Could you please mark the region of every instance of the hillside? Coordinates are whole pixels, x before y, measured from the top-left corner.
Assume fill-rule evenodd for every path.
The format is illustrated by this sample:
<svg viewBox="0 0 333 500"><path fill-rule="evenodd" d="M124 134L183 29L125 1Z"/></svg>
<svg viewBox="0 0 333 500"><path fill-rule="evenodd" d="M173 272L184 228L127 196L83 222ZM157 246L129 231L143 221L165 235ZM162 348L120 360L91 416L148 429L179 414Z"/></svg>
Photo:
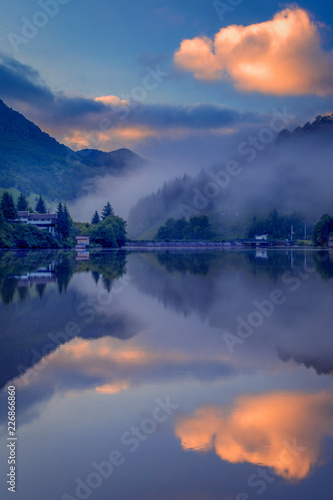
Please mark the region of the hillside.
<svg viewBox="0 0 333 500"><path fill-rule="evenodd" d="M50 200L72 200L80 195L82 186L86 180L98 176L109 174L117 176L125 174L129 170L138 168L145 164L145 160L128 149L121 149L111 152L107 152L86 149L76 152L58 142L21 114L13 110L0 99L0 188L16 188L26 194L38 192Z"/></svg>
<svg viewBox="0 0 333 500"><path fill-rule="evenodd" d="M187 218L193 215L208 215L216 232L226 238L235 238L244 236L247 227L251 225L253 217L265 218L275 208L283 216L298 217L311 226L324 213L333 211L331 188L333 184L333 171L331 165L333 138L333 115L318 116L313 123L308 123L302 127L297 127L293 132L285 131L281 132L275 141L270 144L257 154L255 161L250 162L236 150L233 159L238 162L240 174L231 179L224 188L212 182L218 173L225 170L225 164L217 165L213 168L204 170L196 177L185 175L165 183L159 190L141 199L131 210L128 221L128 233L132 239L149 239L154 237L158 229L170 217L177 219L183 216Z"/></svg>
<svg viewBox="0 0 333 500"><path fill-rule="evenodd" d="M278 138L278 142L282 142L287 139L294 139L307 137L311 137L315 136L325 138L332 138L333 134L333 114L323 115L325 116L319 115L312 123L308 122L303 126L297 126L291 133L289 130L285 129L279 134Z"/></svg>

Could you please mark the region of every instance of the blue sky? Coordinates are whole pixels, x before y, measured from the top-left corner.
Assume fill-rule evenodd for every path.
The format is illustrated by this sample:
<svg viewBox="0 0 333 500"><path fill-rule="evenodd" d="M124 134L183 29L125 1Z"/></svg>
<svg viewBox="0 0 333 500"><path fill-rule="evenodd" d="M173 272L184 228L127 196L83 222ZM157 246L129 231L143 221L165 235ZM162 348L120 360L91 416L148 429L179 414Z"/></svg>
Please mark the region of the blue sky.
<svg viewBox="0 0 333 500"><path fill-rule="evenodd" d="M260 122L277 106L286 106L300 124L320 113L332 112L333 85L331 81L333 38L331 28L333 24L333 7L331 2L303 0L296 5L267 0L256 2L249 0L228 0L221 2L194 0L190 2L170 0L166 1L153 0L114 2L102 0L2 0L0 7L0 52L7 77L0 73L0 97L8 104L20 111L58 139L76 149L86 145L79 134L100 127L100 118L111 112L110 103L93 101L100 96L115 96L132 104L139 96L140 106L130 116L137 115L136 130L132 122L128 131L122 123L121 133L112 135L109 131L99 141L99 149L112 149L123 145L139 151L150 142L164 137L161 128L168 128L168 140L190 134L181 117L186 113L195 114L197 105L205 105L206 112L197 117L198 128L216 129L216 115L222 116L225 107L234 117L233 121L222 119L219 128L228 127L228 134L237 129L238 117L240 126L246 121ZM289 68L292 72L294 62L300 59L306 71L300 71L303 80L312 80L309 70L321 74L321 83L316 82L299 92L295 91L295 82L287 89L279 89L267 92L253 83L237 77L234 60L235 50L246 52L247 46L233 47L225 67L218 69L213 79L198 76L189 63L189 53L183 48L180 65L175 63L175 55L184 40L213 39L218 32L231 26L258 26L269 21L288 6L298 12L306 9L316 33L309 34L308 42L289 55L288 48L282 47L281 60L291 58ZM44 94L49 93L48 105L38 99L34 102L24 94L24 78L29 86L34 85ZM163 75L154 86L150 78L149 90L143 94L138 90L147 75L147 67L155 71L157 67ZM289 72L277 60L273 69L282 73L275 77L282 81ZM216 11L223 3L229 5L223 16ZM273 34L270 41L256 40L255 44L276 43ZM70 126L65 123L69 115L75 115ZM194 64L202 65L204 59L199 58ZM292 46L295 40L288 38L286 43ZM219 50L217 44L212 50L212 55ZM172 113L172 127L167 123ZM299 42L304 38L300 28ZM253 36L245 33L246 41ZM176 119L178 112L180 116L179 126ZM8 70L12 76L8 84ZM164 115L166 127L162 127ZM249 58L254 50L250 47ZM225 50L221 41L220 50ZM244 56L239 65L244 65Z"/></svg>

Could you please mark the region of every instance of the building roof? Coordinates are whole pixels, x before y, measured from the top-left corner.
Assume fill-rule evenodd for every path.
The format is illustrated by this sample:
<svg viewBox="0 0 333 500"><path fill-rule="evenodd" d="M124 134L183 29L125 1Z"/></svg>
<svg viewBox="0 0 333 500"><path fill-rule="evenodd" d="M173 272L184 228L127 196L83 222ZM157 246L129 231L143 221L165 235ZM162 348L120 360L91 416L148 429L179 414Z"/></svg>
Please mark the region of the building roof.
<svg viewBox="0 0 333 500"><path fill-rule="evenodd" d="M36 220L53 219L57 219L57 215L55 214L29 214L29 219L32 220Z"/></svg>
<svg viewBox="0 0 333 500"><path fill-rule="evenodd" d="M18 211L17 213L19 218L20 216L21 218L26 217L30 219L31 220L35 220L52 219L56 219L58 215L54 214L50 214L44 213L43 214L37 213L31 213L27 211Z"/></svg>

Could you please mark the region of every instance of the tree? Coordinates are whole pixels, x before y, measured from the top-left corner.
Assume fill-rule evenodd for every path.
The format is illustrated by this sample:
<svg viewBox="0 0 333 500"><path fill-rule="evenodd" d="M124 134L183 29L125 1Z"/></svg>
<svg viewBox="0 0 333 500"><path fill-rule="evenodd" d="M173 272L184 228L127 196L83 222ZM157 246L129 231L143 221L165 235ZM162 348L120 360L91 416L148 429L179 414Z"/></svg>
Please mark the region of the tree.
<svg viewBox="0 0 333 500"><path fill-rule="evenodd" d="M313 231L313 242L317 245L324 245L328 244L329 240L329 236L330 234L333 230L333 217L329 216L328 214L324 214L321 218L316 224Z"/></svg>
<svg viewBox="0 0 333 500"><path fill-rule="evenodd" d="M13 220L17 218L17 213L13 199L12 195L6 191L5 191L2 196L0 205L0 209L2 212L4 217L7 221L9 220Z"/></svg>
<svg viewBox="0 0 333 500"><path fill-rule="evenodd" d="M104 207L101 213L102 220L106 219L108 216L113 215L114 215L113 209L110 203L111 202L107 202L107 203Z"/></svg>
<svg viewBox="0 0 333 500"><path fill-rule="evenodd" d="M295 239L302 239L304 235L304 228L305 220L295 215L287 216L280 216L275 208L269 214L267 218L257 220L257 218L253 216L252 223L248 228L246 232L246 237L253 238L257 235L267 234L271 239L286 239L291 237L291 226L293 226L294 236Z"/></svg>
<svg viewBox="0 0 333 500"><path fill-rule="evenodd" d="M16 207L17 211L28 211L29 207L28 205L28 201L26 197L23 193L20 193L20 195L18 199Z"/></svg>
<svg viewBox="0 0 333 500"><path fill-rule="evenodd" d="M183 218L175 220L174 218L167 219L165 225L160 227L155 238L159 240L184 240L182 239L191 240L207 240L216 238L217 235L212 228L208 216L204 215L202 216L193 216L187 221Z"/></svg>
<svg viewBox="0 0 333 500"><path fill-rule="evenodd" d="M0 208L0 226L4 223L5 219L2 211Z"/></svg>
<svg viewBox="0 0 333 500"><path fill-rule="evenodd" d="M64 206L63 213L64 227L63 232L63 236L64 238L68 238L70 234L71 224L72 226L72 221L68 210L66 204Z"/></svg>
<svg viewBox="0 0 333 500"><path fill-rule="evenodd" d="M119 247L124 245L126 241L126 222L121 218L117 216L111 215L102 221L94 230L91 235L91 240L105 247Z"/></svg>
<svg viewBox="0 0 333 500"><path fill-rule="evenodd" d="M47 213L47 208L45 202L42 197L41 195L40 195L35 207L36 212L41 213L39 214Z"/></svg>
<svg viewBox="0 0 333 500"><path fill-rule="evenodd" d="M97 211L96 210L91 220L91 223L94 224L98 224L100 221L100 217Z"/></svg>
<svg viewBox="0 0 333 500"><path fill-rule="evenodd" d="M56 224L56 229L59 236L62 237L64 225L63 211L63 207L61 202L59 202L57 208L56 213L57 217Z"/></svg>
<svg viewBox="0 0 333 500"><path fill-rule="evenodd" d="M57 215L57 231L61 238L65 239L69 237L71 228L72 222L69 212L66 205L63 206L61 202L59 202L56 213Z"/></svg>

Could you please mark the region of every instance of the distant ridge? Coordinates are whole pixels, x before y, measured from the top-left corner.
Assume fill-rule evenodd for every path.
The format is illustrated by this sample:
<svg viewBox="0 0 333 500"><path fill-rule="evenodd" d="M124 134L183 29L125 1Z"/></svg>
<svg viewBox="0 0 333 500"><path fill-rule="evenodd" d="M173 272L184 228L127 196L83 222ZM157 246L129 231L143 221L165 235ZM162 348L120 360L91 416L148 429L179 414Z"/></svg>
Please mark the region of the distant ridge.
<svg viewBox="0 0 333 500"><path fill-rule="evenodd" d="M37 192L50 200L60 200L69 201L79 196L84 182L96 176L110 174L120 176L131 170L143 166L147 161L128 149L123 148L116 151L106 152L90 149L75 152L52 137L26 118L20 113L10 108L0 98L0 187L7 189L14 187L28 195L32 192Z"/></svg>
<svg viewBox="0 0 333 500"><path fill-rule="evenodd" d="M256 161L248 163L242 156L238 158L243 173L220 189L212 184L214 177L204 170L196 176L185 175L170 180L153 193L138 200L130 212L128 218L128 232L131 239L149 240L154 238L159 228L170 218L179 219L183 216L188 218L192 215L208 215L213 226L227 239L242 238L255 217L266 218L273 209L277 209L280 214L286 216L302 216L309 226L315 223L323 213L333 211L333 201L330 191L333 180L331 164L333 141L333 114L316 117L313 122L297 128L293 131L283 130L278 136L276 141L268 145L256 157ZM225 167L221 165L223 172Z"/></svg>
<svg viewBox="0 0 333 500"><path fill-rule="evenodd" d="M278 137L278 142L282 140L287 139L293 137L293 138L300 137L304 137L308 135L318 135L319 133L325 136L329 135L333 135L333 114L328 114L326 115L318 115L312 123L308 121L303 127L299 126L295 128L292 132L286 129L282 130Z"/></svg>

